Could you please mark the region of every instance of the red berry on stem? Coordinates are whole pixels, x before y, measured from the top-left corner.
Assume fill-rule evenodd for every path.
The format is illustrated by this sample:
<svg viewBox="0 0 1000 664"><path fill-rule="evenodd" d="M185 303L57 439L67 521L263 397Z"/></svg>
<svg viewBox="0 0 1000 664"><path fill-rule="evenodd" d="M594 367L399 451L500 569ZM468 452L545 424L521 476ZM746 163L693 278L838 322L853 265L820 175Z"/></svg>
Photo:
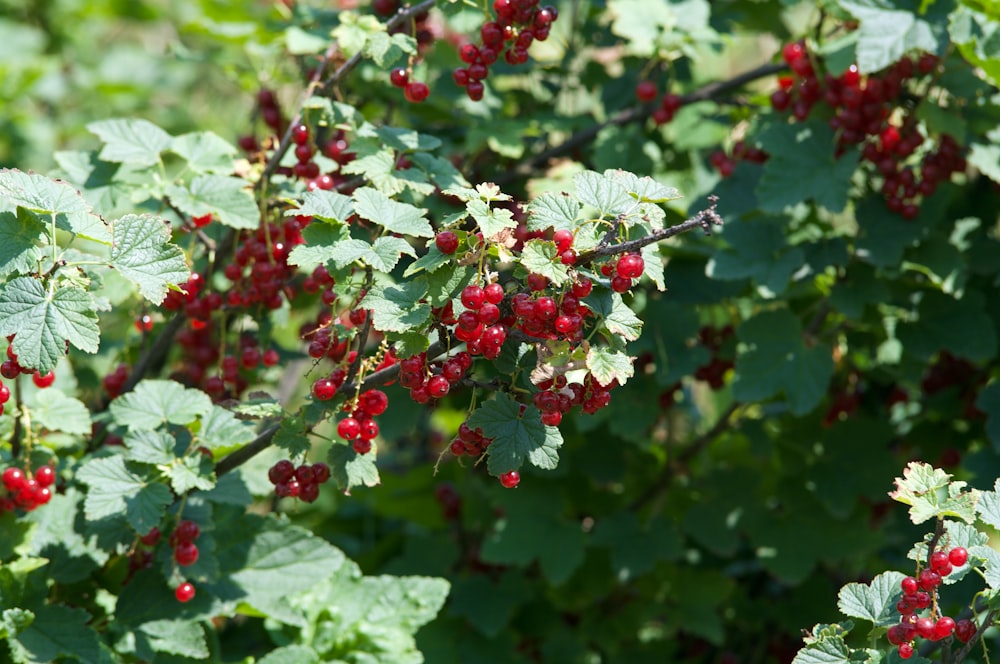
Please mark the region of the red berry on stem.
<svg viewBox="0 0 1000 664"><path fill-rule="evenodd" d="M486 301L491 304L498 305L503 301L504 293L504 287L500 284L495 282L488 285L484 289L484 297Z"/></svg>
<svg viewBox="0 0 1000 664"><path fill-rule="evenodd" d="M314 396L317 400L324 401L330 400L335 396L337 389L337 385L329 378L323 378L318 380L313 384L312 391Z"/></svg>
<svg viewBox="0 0 1000 664"><path fill-rule="evenodd" d="M503 487L508 488L514 488L520 483L520 476L518 471L511 470L500 475L499 480Z"/></svg>
<svg viewBox="0 0 1000 664"><path fill-rule="evenodd" d="M308 125L300 124L294 127L292 131L292 140L297 145L304 145L309 141L310 135L310 131Z"/></svg>
<svg viewBox="0 0 1000 664"><path fill-rule="evenodd" d="M407 71L403 68L395 68L390 73L390 81L393 86L402 88L407 85L409 78Z"/></svg>
<svg viewBox="0 0 1000 664"><path fill-rule="evenodd" d="M442 231L435 236L435 245L441 253L449 255L454 254L458 247L459 241L457 234L451 231Z"/></svg>
<svg viewBox="0 0 1000 664"><path fill-rule="evenodd" d="M339 422L337 426L338 435L345 440L352 440L360 435L361 426L358 420L353 417L347 417Z"/></svg>
<svg viewBox="0 0 1000 664"><path fill-rule="evenodd" d="M200 528L195 522L188 520L182 520L178 525L173 534L177 542L192 542L200 535Z"/></svg>
<svg viewBox="0 0 1000 664"><path fill-rule="evenodd" d="M53 371L49 371L47 374L43 375L36 371L32 376L32 380L35 385L40 388L46 388L52 385L55 379L55 375Z"/></svg>
<svg viewBox="0 0 1000 664"><path fill-rule="evenodd" d="M429 88L424 82L414 81L406 84L404 88L404 97L412 103L419 103L424 101L429 95Z"/></svg>
<svg viewBox="0 0 1000 664"><path fill-rule="evenodd" d="M905 577L901 582L901 588L904 595L909 596L915 596L918 590L918 583L916 578L912 577Z"/></svg>
<svg viewBox="0 0 1000 664"><path fill-rule="evenodd" d="M635 93L638 100L645 103L652 101L657 97L657 89L654 82L647 80L643 80L637 84Z"/></svg>
<svg viewBox="0 0 1000 664"><path fill-rule="evenodd" d="M184 582L175 589L175 597L180 603L185 603L191 600L195 595L195 588L193 584L189 582Z"/></svg>
<svg viewBox="0 0 1000 664"><path fill-rule="evenodd" d="M56 477L55 470L50 466L46 465L38 468L35 472L35 479L41 487L46 487L51 486L55 481Z"/></svg>
<svg viewBox="0 0 1000 664"><path fill-rule="evenodd" d="M174 557L178 564L182 566L188 566L196 562L199 554L197 545L191 542L179 542L174 551Z"/></svg>
<svg viewBox="0 0 1000 664"><path fill-rule="evenodd" d="M963 547L955 547L948 553L948 559L953 566L958 567L964 566L968 559L968 551Z"/></svg>

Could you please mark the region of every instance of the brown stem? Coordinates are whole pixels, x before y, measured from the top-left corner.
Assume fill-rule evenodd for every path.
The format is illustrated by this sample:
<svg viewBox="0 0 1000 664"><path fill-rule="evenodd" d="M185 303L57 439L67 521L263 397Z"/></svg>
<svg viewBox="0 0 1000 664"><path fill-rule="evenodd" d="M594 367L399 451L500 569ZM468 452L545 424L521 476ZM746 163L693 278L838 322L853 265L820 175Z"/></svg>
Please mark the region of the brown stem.
<svg viewBox="0 0 1000 664"><path fill-rule="evenodd" d="M697 213L692 217L682 223L656 231L647 236L616 244L603 244L592 250L581 253L577 258L576 265L586 265L601 257L637 251L643 247L700 227L709 235L712 226L722 225L723 221L716 209L716 197L712 196L708 198L711 203L710 207Z"/></svg>
<svg viewBox="0 0 1000 664"><path fill-rule="evenodd" d="M568 153L593 141L604 128L611 126L621 126L646 120L653 112L655 105L644 105L622 110L604 122L592 125L574 134L561 143L550 147L520 163L495 180L501 186L513 180L525 177L535 172L550 159ZM787 69L787 65L780 63L767 63L729 79L708 84L681 97L684 105L717 98L750 82L769 76Z"/></svg>

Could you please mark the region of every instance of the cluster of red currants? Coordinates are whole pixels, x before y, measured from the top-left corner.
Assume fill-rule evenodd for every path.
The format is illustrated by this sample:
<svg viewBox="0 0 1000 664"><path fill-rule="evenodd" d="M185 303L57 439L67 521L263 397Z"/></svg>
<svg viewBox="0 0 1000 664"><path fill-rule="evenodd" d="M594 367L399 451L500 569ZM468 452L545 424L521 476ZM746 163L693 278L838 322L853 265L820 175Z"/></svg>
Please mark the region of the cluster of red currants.
<svg viewBox="0 0 1000 664"><path fill-rule="evenodd" d="M912 118L894 119L906 82L916 76L927 77L938 69L939 60L934 54L924 53L914 59L905 57L883 72L862 77L854 64L838 77L827 74L820 80L804 43L796 42L784 45L782 57L796 76L779 78L779 88L771 96L771 106L780 112L790 108L794 118L800 121L807 119L815 103L823 102L834 111L828 123L838 134L838 146L841 151L848 146L864 143L862 154L883 179L881 191L890 210L908 219L918 216L920 197L933 194L939 183L948 180L952 174L964 171L967 164L952 136L942 135L937 151L926 150L918 166L906 164L925 140Z"/></svg>
<svg viewBox="0 0 1000 664"><path fill-rule="evenodd" d="M430 90L426 83L420 81L410 80L411 72L406 68L399 67L390 71L390 82L394 86L402 89L406 100L412 103L418 103L422 102L429 96Z"/></svg>
<svg viewBox="0 0 1000 664"><path fill-rule="evenodd" d="M580 406L582 411L587 414L593 414L610 404L610 391L619 385L615 379L610 384L602 385L589 372L584 378L583 383L568 383L566 375L559 375L554 378L542 381L536 386L541 390L533 395L533 403L542 413L541 418L543 423L549 426L557 426L561 423L563 416L575 406Z"/></svg>
<svg viewBox="0 0 1000 664"><path fill-rule="evenodd" d="M542 294L535 296L522 292L514 295L511 302L513 314L517 318L513 325L529 336L539 338L562 339L577 341L582 339L584 319L593 312L579 301L592 291L592 282L586 276L580 276L567 291L557 296ZM528 282L533 292L543 292L547 286L545 278L538 275L529 275Z"/></svg>
<svg viewBox="0 0 1000 664"><path fill-rule="evenodd" d="M698 332L698 343L713 353L710 361L696 370L694 375L696 379L707 382L713 390L718 390L723 386L726 372L735 367L732 359L721 357L720 352L724 343L734 335L734 329L732 325L727 325L721 328L716 328L709 326L703 326Z"/></svg>
<svg viewBox="0 0 1000 664"><path fill-rule="evenodd" d="M35 470L33 477L30 471L26 472L17 467L7 467L2 474L2 481L6 494L0 497L0 513L7 512L12 512L18 509L32 511L41 505L48 503L51 499L52 493L50 488L56 480L56 473L52 466L44 465Z"/></svg>
<svg viewBox="0 0 1000 664"><path fill-rule="evenodd" d="M361 393L353 405L349 403L345 408L350 414L338 422L337 431L339 436L350 443L357 454L368 454L372 448L372 441L379 435L379 427L374 418L384 413L388 407L388 398L382 390L372 389Z"/></svg>
<svg viewBox="0 0 1000 664"><path fill-rule="evenodd" d="M656 125L666 124L673 120L675 114L683 105L683 98L679 95L667 92L660 99L660 103L653 111L652 118ZM647 103L654 101L658 94L657 85L651 80L642 80L637 84L635 92L637 98L640 102Z"/></svg>
<svg viewBox="0 0 1000 664"><path fill-rule="evenodd" d="M764 163L768 160L769 156L765 151L754 146L748 146L744 141L740 140L734 143L731 156L722 150L713 151L709 158L709 162L720 174L724 178L731 177L738 163L744 161L760 164Z"/></svg>
<svg viewBox="0 0 1000 664"><path fill-rule="evenodd" d="M471 353L462 351L440 362L428 365L426 354L422 353L400 360L399 384L409 390L411 399L417 403L424 404L445 397L454 385L458 384L466 375L471 368L473 361Z"/></svg>
<svg viewBox="0 0 1000 664"><path fill-rule="evenodd" d="M916 577L905 577L901 582L902 597L895 606L900 614L900 622L889 628L887 636L890 643L897 646L900 658L907 659L914 654L914 640L919 637L933 641L937 641L953 636L965 644L974 636L977 630L974 623L967 619L956 621L951 617L938 614L936 595L943 578L951 574L954 568L964 566L968 559L968 551L962 547L953 547L950 551L938 550L932 552L929 560L930 566L920 571ZM930 616L918 616L918 611L931 608Z"/></svg>
<svg viewBox="0 0 1000 664"><path fill-rule="evenodd" d="M469 98L474 101L482 100L484 90L483 81L489 76L489 67L498 61L502 53L504 61L511 65L525 64L528 59L528 49L534 41L544 41L548 38L551 25L558 17L558 10L553 6L538 7L538 0L494 0L493 5L496 19L483 24L480 29L480 43L466 43L459 48L459 58L468 66L456 68L452 73L453 79L457 85L464 87Z"/></svg>
<svg viewBox="0 0 1000 664"><path fill-rule="evenodd" d="M280 498L285 497L297 498L307 503L312 503L318 498L320 485L326 483L330 478L330 470L327 464L320 462L312 464L300 464L297 468L290 460L282 459L277 462L269 469L268 474L269 481L275 486L275 495Z"/></svg>
<svg viewBox="0 0 1000 664"><path fill-rule="evenodd" d="M174 560L181 566L189 566L195 563L199 556L199 551L195 541L200 534L200 528L195 522L188 520L181 520L171 535L169 540L174 552Z"/></svg>
<svg viewBox="0 0 1000 664"><path fill-rule="evenodd" d="M12 380L23 374L32 374L32 381L39 388L46 388L52 385L55 379L54 371L50 371L44 375L20 365L17 356L13 350L13 341L16 335L11 335L7 337L9 343L6 352L7 359L0 363L0 376ZM3 414L4 405L10 398L9 388L7 388L0 383L0 415Z"/></svg>
<svg viewBox="0 0 1000 664"><path fill-rule="evenodd" d="M643 273L645 268L644 260L639 253L626 253L620 255L615 263L607 262L600 266L601 274L612 279L610 285L613 291L619 293L625 293L632 287L634 280L639 279Z"/></svg>
<svg viewBox="0 0 1000 664"><path fill-rule="evenodd" d="M463 422L459 427L456 438L452 441L449 447L450 452L456 456L463 456L478 457L492 444L492 439L485 437L482 429L469 427L467 423Z"/></svg>

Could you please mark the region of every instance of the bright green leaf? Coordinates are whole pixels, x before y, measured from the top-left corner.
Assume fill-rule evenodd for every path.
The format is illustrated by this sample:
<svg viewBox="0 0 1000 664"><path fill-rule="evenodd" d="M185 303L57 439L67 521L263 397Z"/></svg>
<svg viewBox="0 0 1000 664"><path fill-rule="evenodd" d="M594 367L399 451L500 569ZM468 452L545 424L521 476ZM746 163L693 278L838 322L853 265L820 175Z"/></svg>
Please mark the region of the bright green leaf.
<svg viewBox="0 0 1000 664"><path fill-rule="evenodd" d="M27 277L19 277L4 285L0 294L0 336L16 335L13 345L22 366L36 369L44 374L53 369L66 352L66 342L91 354L98 350L100 333L97 314L91 297L82 288L66 287L46 290L41 281Z"/></svg>
<svg viewBox="0 0 1000 664"><path fill-rule="evenodd" d="M887 571L876 576L869 584L857 583L850 583L842 587L838 596L838 608L845 615L866 620L879 627L892 625L898 622L898 613L896 609L896 602L900 593L900 582L906 575L895 571Z"/></svg>
<svg viewBox="0 0 1000 664"><path fill-rule="evenodd" d="M172 380L157 380L147 379L140 382L134 390L115 399L110 406L111 415L117 424L127 426L130 430L141 429L154 429L165 423L184 425L190 424L198 417L206 415L212 408L211 399L204 392L184 386Z"/></svg>
<svg viewBox="0 0 1000 664"><path fill-rule="evenodd" d="M531 239L524 243L524 247L520 257L522 265L531 272L546 277L557 287L569 281L568 266L561 263L555 243L549 240L537 239Z"/></svg>
<svg viewBox="0 0 1000 664"><path fill-rule="evenodd" d="M961 481L951 481L951 475L926 463L918 462L910 462L903 471L903 477L895 480L896 490L889 493L890 497L899 502L910 505L910 519L916 525L937 517L950 516L961 519L970 524L975 521L975 508L980 492L974 488L963 492L968 483Z"/></svg>
<svg viewBox="0 0 1000 664"><path fill-rule="evenodd" d="M87 129L99 137L104 144L98 157L104 161L127 163L139 166L152 166L159 163L161 152L170 148L173 140L169 134L149 121L141 119L110 119L87 124Z"/></svg>
<svg viewBox="0 0 1000 664"><path fill-rule="evenodd" d="M120 273L138 286L142 295L155 304L160 304L166 296L168 285L179 285L187 281L190 274L183 251L177 246L170 242L170 230L163 220L149 215L126 215L113 223L113 243L111 251L111 263Z"/></svg>
<svg viewBox="0 0 1000 664"><path fill-rule="evenodd" d="M234 167L234 159L237 154L237 149L230 143L211 131L199 131L181 135L173 138L171 143L170 150L184 158L188 163L188 168L197 173L212 173L227 174L232 172Z"/></svg>
<svg viewBox="0 0 1000 664"><path fill-rule="evenodd" d="M97 520L125 512L129 522L137 532L145 533L162 521L166 507L174 499L166 485L144 479L126 468L123 456L93 459L82 466L77 474L77 479L90 486L85 503L85 512L88 520Z"/></svg>
<svg viewBox="0 0 1000 664"><path fill-rule="evenodd" d="M376 464L376 449L374 445L371 451L366 454L357 454L350 445L335 444L331 446L328 455L328 460L331 470L331 476L339 487L349 493L352 488L358 486L376 487L381 482Z"/></svg>
<svg viewBox="0 0 1000 664"><path fill-rule="evenodd" d="M562 444L562 438L557 429L542 424L539 410L529 407L521 414L520 404L505 394L497 393L495 398L484 403L468 418L469 427L482 428L485 436L494 440L488 448L488 471L497 476L505 472L518 469L526 460L542 469L554 469L558 463L558 449Z"/></svg>
<svg viewBox="0 0 1000 664"><path fill-rule="evenodd" d="M223 225L238 229L256 229L260 222L260 213L253 195L248 187L248 183L240 178L220 175L205 174L196 176L187 187L173 185L167 188L167 194L175 206L182 211L192 216L215 215Z"/></svg>
<svg viewBox="0 0 1000 664"><path fill-rule="evenodd" d="M354 197L356 213L362 218L380 225L390 232L416 237L434 237L434 231L425 216L426 210L407 204L391 200L383 193L377 190L369 188L359 188L354 193Z"/></svg>

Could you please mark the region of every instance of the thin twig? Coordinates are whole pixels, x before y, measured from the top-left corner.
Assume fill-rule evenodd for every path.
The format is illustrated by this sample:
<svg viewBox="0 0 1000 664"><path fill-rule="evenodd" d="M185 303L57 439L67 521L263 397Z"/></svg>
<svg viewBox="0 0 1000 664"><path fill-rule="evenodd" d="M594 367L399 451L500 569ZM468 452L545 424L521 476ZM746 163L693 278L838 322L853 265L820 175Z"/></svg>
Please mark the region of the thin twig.
<svg viewBox="0 0 1000 664"><path fill-rule="evenodd" d="M716 209L717 198L712 195L709 199L711 203L710 207L697 213L687 220L679 224L656 231L647 236L616 244L600 245L595 249L581 253L577 258L576 265L586 265L601 257L637 251L643 247L700 227L709 235L712 227L722 225L723 221Z"/></svg>
<svg viewBox="0 0 1000 664"><path fill-rule="evenodd" d="M605 127L626 125L635 122L643 121L652 115L655 105L643 105L622 110L604 122L591 125L569 137L563 142L537 153L496 179L498 186L519 178L525 177L533 173L551 159L563 155L592 142ZM768 63L723 81L713 82L681 97L683 105L717 98L750 82L769 76L787 69L787 65L780 63Z"/></svg>
<svg viewBox="0 0 1000 664"><path fill-rule="evenodd" d="M659 495L670 483L676 472L676 467L689 461L703 450L720 435L731 427L730 419L743 404L735 401L726 409L711 428L693 441L679 453L675 459L665 465L657 480L644 492L631 503L629 511L637 511L643 508Z"/></svg>

